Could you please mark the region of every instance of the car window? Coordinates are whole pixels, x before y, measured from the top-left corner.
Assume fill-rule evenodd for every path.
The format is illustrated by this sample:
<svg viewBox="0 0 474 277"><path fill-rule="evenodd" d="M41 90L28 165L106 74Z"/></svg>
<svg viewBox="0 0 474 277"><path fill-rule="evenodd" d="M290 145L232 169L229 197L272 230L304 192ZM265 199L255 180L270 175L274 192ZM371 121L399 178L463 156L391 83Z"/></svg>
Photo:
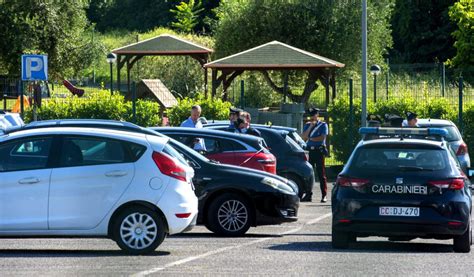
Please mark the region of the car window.
<svg viewBox="0 0 474 277"><path fill-rule="evenodd" d="M134 162L138 160L143 154L146 151L147 147L139 144L128 142L126 144L128 147L130 151L132 157L131 158L131 162Z"/></svg>
<svg viewBox="0 0 474 277"><path fill-rule="evenodd" d="M428 170L437 171L446 169L448 162L446 151L439 149L413 149L391 148L363 148L358 150L351 166L358 170L363 169L397 171L405 169L420 170Z"/></svg>
<svg viewBox="0 0 474 277"><path fill-rule="evenodd" d="M175 158L181 162L182 164L187 165L189 164L187 162L181 154L174 149L171 145L167 144L166 143L163 149L163 152Z"/></svg>
<svg viewBox="0 0 474 277"><path fill-rule="evenodd" d="M240 143L235 141L226 139L222 139L221 141L222 151L225 152L243 151L246 150L246 147Z"/></svg>
<svg viewBox="0 0 474 277"><path fill-rule="evenodd" d="M7 143L0 145L0 172L23 170L41 169L46 168L52 141L52 137L45 137L41 138L32 138L17 140L14 142Z"/></svg>
<svg viewBox="0 0 474 277"><path fill-rule="evenodd" d="M108 164L128 162L129 159L125 153L122 141L105 138L85 137L64 137L63 139L60 157L60 166L80 166L91 165Z"/></svg>
<svg viewBox="0 0 474 277"><path fill-rule="evenodd" d="M221 141L219 139L211 138L204 138L204 140L206 148L206 153L208 154L212 154L219 153L223 152L223 149Z"/></svg>

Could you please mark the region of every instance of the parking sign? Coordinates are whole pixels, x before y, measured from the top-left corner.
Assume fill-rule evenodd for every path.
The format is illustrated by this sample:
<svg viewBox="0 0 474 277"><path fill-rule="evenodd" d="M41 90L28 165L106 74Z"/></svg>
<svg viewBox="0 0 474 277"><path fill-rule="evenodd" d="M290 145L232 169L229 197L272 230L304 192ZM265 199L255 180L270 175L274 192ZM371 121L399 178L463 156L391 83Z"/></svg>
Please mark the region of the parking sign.
<svg viewBox="0 0 474 277"><path fill-rule="evenodd" d="M48 70L47 55L22 55L22 81L48 80Z"/></svg>

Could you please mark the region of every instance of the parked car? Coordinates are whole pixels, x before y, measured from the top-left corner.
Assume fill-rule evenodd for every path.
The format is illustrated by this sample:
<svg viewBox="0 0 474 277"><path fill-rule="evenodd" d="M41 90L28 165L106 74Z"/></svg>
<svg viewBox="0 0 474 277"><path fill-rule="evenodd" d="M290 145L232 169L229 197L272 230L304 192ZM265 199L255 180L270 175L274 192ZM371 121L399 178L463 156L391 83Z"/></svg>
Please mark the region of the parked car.
<svg viewBox="0 0 474 277"><path fill-rule="evenodd" d="M308 153L299 146L290 136L288 130L271 128L269 126L261 125L252 125L252 128L259 130L266 143L269 147L270 152L276 157L277 161L276 171L278 175L283 176L295 182L299 188L299 195L303 201L311 199L312 191L314 183L314 169L308 161ZM205 125L206 128L225 131L228 126L218 125Z"/></svg>
<svg viewBox="0 0 474 277"><path fill-rule="evenodd" d="M332 192L332 245L336 248L346 248L359 237L376 236L388 237L393 241L408 241L415 238L453 239L454 252L470 252L472 240L471 212L472 214L471 183L463 173L455 155L443 139L433 140L434 135L448 137L448 131L441 129L400 129L395 131L391 128L361 128L361 134L370 135L370 139L359 142L337 179Z"/></svg>
<svg viewBox="0 0 474 277"><path fill-rule="evenodd" d="M182 157L169 144L169 139L155 136L122 131L77 127L38 127L38 123L28 128L7 132L0 137L0 200L3 208L0 213L0 237L107 237L116 241L120 248L132 254L143 254L151 252L161 244L167 234L174 234L189 230L197 221L198 203L192 184L193 169L187 165Z"/></svg>
<svg viewBox="0 0 474 277"><path fill-rule="evenodd" d="M0 130L5 131L6 131L19 128L25 125L22 119L18 113L12 113L8 112L0 111Z"/></svg>
<svg viewBox="0 0 474 277"><path fill-rule="evenodd" d="M250 226L258 226L268 224L280 224L284 222L297 221L298 205L299 207L298 188L292 181L263 171L217 163L208 159L192 149L169 137L168 144L174 148L195 170L193 181L196 188L195 192L199 199L199 210L197 222L204 225L210 230L218 234L226 236L236 236L245 234ZM164 135L128 122L123 122L108 120L84 120L66 119L64 120L50 120L31 123L24 127L31 129L46 128L51 126L62 127L85 127L127 131L164 137L168 138ZM239 214L240 220L235 219L233 225L224 220L218 220L218 213L225 213L227 219L232 219L231 210L225 211L224 207L230 203L235 203L239 207L245 207L244 212ZM222 202L221 198L228 198L228 201ZM214 209L209 208L213 205Z"/></svg>
<svg viewBox="0 0 474 277"><path fill-rule="evenodd" d="M455 152L458 159L464 172L468 173L467 172L467 168L471 167L470 161L470 157L468 151L467 144L463 140L461 135L456 125L452 122L448 120L436 119L418 119L417 124L421 127L425 127L425 128L429 127L442 128L448 131L448 135L447 135L446 139L453 150Z"/></svg>
<svg viewBox="0 0 474 277"><path fill-rule="evenodd" d="M250 226L255 226L296 221L299 207L298 189L296 185L287 179L263 171L223 164L208 159L197 152L174 139L170 139L170 143L188 162L195 170L193 181L199 201L199 210L198 223L203 224L211 231L217 234L225 236L239 236L245 234Z"/></svg>
<svg viewBox="0 0 474 277"><path fill-rule="evenodd" d="M201 152L208 158L223 163L246 167L260 170L275 174L277 164L275 156L268 150L264 140L258 137L236 134L217 130L176 127L152 127L150 129L169 136L192 148L196 139L203 139L205 144L206 150Z"/></svg>

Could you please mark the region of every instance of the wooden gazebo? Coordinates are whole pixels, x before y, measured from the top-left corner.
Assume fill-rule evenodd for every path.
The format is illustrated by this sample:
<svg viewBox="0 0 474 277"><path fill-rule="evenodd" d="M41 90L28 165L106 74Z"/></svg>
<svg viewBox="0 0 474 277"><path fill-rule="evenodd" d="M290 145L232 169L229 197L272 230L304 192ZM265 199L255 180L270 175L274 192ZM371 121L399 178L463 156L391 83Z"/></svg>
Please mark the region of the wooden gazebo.
<svg viewBox="0 0 474 277"><path fill-rule="evenodd" d="M311 94L316 88L318 79L326 86L326 104L329 104L329 88L332 87L334 97L336 92L335 81L335 69L344 67L344 64L297 48L277 41L273 41L254 48L205 64L204 68L210 68L212 71L212 96L216 96L217 88L222 84L223 99L227 99L227 90L234 79L245 71L260 71L264 76L268 84L275 90L283 94L285 93L292 101L305 103ZM268 71L271 70L287 71L292 70L302 70L307 71L308 77L305 83L305 89L302 95L294 95L284 87L278 87L271 79ZM219 71L222 73L218 76Z"/></svg>
<svg viewBox="0 0 474 277"><path fill-rule="evenodd" d="M162 35L145 40L112 50L112 53L117 54L117 78L118 88L120 88L120 73L122 68L126 65L127 75L127 94L130 94L130 72L134 64L139 60L145 56L190 56L199 62L202 67L207 61L208 63L210 53L214 52L213 50L189 41L170 35ZM207 72L206 68L204 73L205 83L205 89L207 90Z"/></svg>

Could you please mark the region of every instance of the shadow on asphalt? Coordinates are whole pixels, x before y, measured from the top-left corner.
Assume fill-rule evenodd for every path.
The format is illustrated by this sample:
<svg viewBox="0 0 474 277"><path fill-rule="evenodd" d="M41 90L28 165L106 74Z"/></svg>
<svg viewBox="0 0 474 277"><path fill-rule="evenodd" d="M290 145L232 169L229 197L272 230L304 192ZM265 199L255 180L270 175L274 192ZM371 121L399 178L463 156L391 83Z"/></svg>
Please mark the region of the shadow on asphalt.
<svg viewBox="0 0 474 277"><path fill-rule="evenodd" d="M225 236L216 234L209 232L211 233L185 233L177 234L170 237L190 238L230 238ZM262 234L248 233L242 236L237 236L233 238L256 238L277 237L282 237L282 235L270 234Z"/></svg>
<svg viewBox="0 0 474 277"><path fill-rule="evenodd" d="M98 257L121 256L134 256L128 254L123 251L119 250L63 250L49 249L45 250L41 249L0 249L0 258L37 257L53 258L58 257L58 258L77 257ZM156 251L152 253L144 256L165 256L170 255L170 252L166 251Z"/></svg>
<svg viewBox="0 0 474 277"><path fill-rule="evenodd" d="M275 245L267 248L271 250L284 251L300 251L323 252L346 252L369 253L446 253L453 252L452 246L444 244L424 243L389 242L379 241L369 242L371 241L361 241L363 242L351 243L348 249L333 249L330 242L296 242L287 244Z"/></svg>

